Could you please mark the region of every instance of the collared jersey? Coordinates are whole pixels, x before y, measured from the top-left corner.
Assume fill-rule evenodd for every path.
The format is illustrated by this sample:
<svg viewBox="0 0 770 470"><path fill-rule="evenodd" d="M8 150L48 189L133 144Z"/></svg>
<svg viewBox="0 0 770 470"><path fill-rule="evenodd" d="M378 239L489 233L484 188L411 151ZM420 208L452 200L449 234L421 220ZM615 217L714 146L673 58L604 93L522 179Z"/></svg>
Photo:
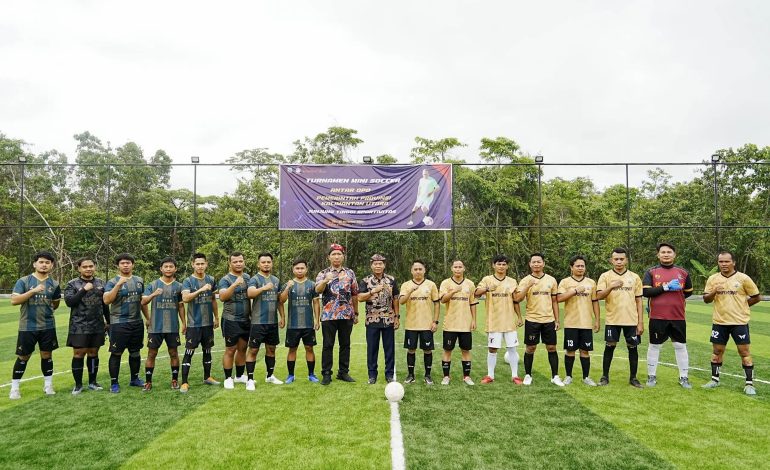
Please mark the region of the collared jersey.
<svg viewBox="0 0 770 470"><path fill-rule="evenodd" d="M207 274L202 278L192 275L185 279L182 285L182 291L196 292L207 284L210 286L210 290L201 293L192 300L187 303L187 327L200 327L213 325L214 320L213 315L213 306L212 304L217 286L215 279Z"/></svg>
<svg viewBox="0 0 770 470"><path fill-rule="evenodd" d="M315 292L315 283L309 279L302 281L298 281L294 278L294 283L288 293L288 309L287 313L288 317L287 324L287 329L305 329L314 327L313 305L313 299L317 298L319 294Z"/></svg>
<svg viewBox="0 0 770 470"><path fill-rule="evenodd" d="M411 291L406 302L406 312L405 329L415 331L431 330L433 323L435 303L439 302L439 293L438 289L433 281L424 278L421 283L415 283L413 279L403 283L400 288L401 296L405 295L405 292Z"/></svg>
<svg viewBox="0 0 770 470"><path fill-rule="evenodd" d="M537 282L529 288L526 295L526 320L537 323L549 323L555 321L552 301L557 292L558 285L556 279L548 274L544 274L539 278L529 274L519 281L519 287L515 290L519 291L521 286L527 284L531 279Z"/></svg>
<svg viewBox="0 0 770 470"><path fill-rule="evenodd" d="M627 270L619 274L612 269L601 274L597 282L596 288L597 292L609 289L609 285L615 280L620 280L624 283L622 286L612 290L605 299L605 313L606 317L605 321L606 325L627 326L637 325L639 320L636 303L636 298L642 296L642 282L638 275L632 272Z"/></svg>
<svg viewBox="0 0 770 470"><path fill-rule="evenodd" d="M506 332L515 331L517 327L513 300L512 296L518 285L516 281L512 278L507 276L502 279L497 278L495 275L488 275L479 282L478 287L483 287L487 289L486 294L486 332Z"/></svg>
<svg viewBox="0 0 770 470"><path fill-rule="evenodd" d="M86 280L79 277L69 281L64 290L63 296L66 303L70 308L69 334L103 334L105 330L105 317L109 318L109 310L103 301L105 282L97 278ZM87 283L91 283L93 287L88 291L82 289Z"/></svg>
<svg viewBox="0 0 770 470"><path fill-rule="evenodd" d="M348 268L342 267L339 270L329 267L319 272L316 278L316 284L322 283L327 273L331 272L336 275L326 286L322 294L322 301L321 321L336 320L343 319L352 320L355 314L354 306L352 304L352 297L358 295L358 285L354 271Z"/></svg>
<svg viewBox="0 0 770 470"><path fill-rule="evenodd" d="M162 293L152 299L151 303L150 322L148 329L148 333L179 333L179 323L178 308L182 301L181 290L182 292L182 284L175 280L167 283L161 279L157 279L148 284L143 295L148 296L158 289L162 289Z"/></svg>
<svg viewBox="0 0 770 470"><path fill-rule="evenodd" d="M678 279L683 288L681 291L666 291L659 295L649 298L649 313L650 319L678 320L685 320L685 293L693 292L692 283L688 271L681 267L676 265L667 266L657 265L646 271L643 281L643 287L658 287L665 283Z"/></svg>
<svg viewBox="0 0 770 470"><path fill-rule="evenodd" d="M244 272L241 277L243 277L243 283L234 289L233 295L227 301L223 301L223 309L222 318L229 321L244 322L249 320L250 307L247 292L250 276ZM232 284L236 282L238 276L229 273L220 279L218 287L220 292L229 288Z"/></svg>
<svg viewBox="0 0 770 470"><path fill-rule="evenodd" d="M52 302L61 298L61 290L58 282L49 277L42 281L38 280L34 275L29 275L22 278L18 279L13 289L13 294L23 294L43 283L45 287L44 291L36 294L20 305L20 310L19 331L41 331L55 328L54 310Z"/></svg>
<svg viewBox="0 0 770 470"><path fill-rule="evenodd" d="M713 323L723 325L741 325L749 323L750 315L750 309L747 299L759 294L759 290L751 278L743 273L736 271L731 276L725 276L720 272L709 277L703 293L710 293L715 292L713 312Z"/></svg>
<svg viewBox="0 0 770 470"><path fill-rule="evenodd" d="M115 299L110 305L110 324L120 324L142 321L141 310L141 297L144 290L143 278L132 275L120 288ZM116 276L105 284L105 292L110 292L115 286L120 279L120 276Z"/></svg>
<svg viewBox="0 0 770 470"><path fill-rule="evenodd" d="M558 288L558 294L564 294L582 285L586 289L581 293L576 294L565 301L565 311L563 325L564 328L592 329L594 321L593 316L593 304L596 300L596 283L588 277L583 277L580 281L570 276L560 281Z"/></svg>
<svg viewBox="0 0 770 470"><path fill-rule="evenodd" d="M465 278L458 284L453 278L449 278L442 281L439 290L439 294L442 298L449 291L451 287L457 286L460 290L454 293L446 305L446 309L443 326L443 331L464 332L471 332L470 328L472 320L471 307L478 303L475 297L475 284L470 280Z"/></svg>
<svg viewBox="0 0 770 470"><path fill-rule="evenodd" d="M278 323L278 296L283 287L277 277L273 275L264 276L260 273L256 273L249 281L249 287L253 287L260 289L271 282L273 287L263 292L252 300L251 311L251 324L273 325Z"/></svg>

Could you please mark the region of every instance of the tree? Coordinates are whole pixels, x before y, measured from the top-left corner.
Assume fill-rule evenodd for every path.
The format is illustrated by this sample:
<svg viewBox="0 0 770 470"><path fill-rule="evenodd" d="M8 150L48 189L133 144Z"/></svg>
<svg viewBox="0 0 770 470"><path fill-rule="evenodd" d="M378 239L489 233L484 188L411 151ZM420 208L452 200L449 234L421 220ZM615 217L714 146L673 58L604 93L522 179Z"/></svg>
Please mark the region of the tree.
<svg viewBox="0 0 770 470"><path fill-rule="evenodd" d="M448 158L453 157L451 150L458 148L467 146L456 138L450 137L437 140L433 140L417 136L415 139L417 145L411 149L410 157L413 163L418 164L429 163L446 162Z"/></svg>
<svg viewBox="0 0 770 470"><path fill-rule="evenodd" d="M518 158L517 153L520 148L518 144L513 140L505 137L498 137L494 139L486 138L482 138L481 141L479 156L483 161L497 163L497 164L515 162Z"/></svg>

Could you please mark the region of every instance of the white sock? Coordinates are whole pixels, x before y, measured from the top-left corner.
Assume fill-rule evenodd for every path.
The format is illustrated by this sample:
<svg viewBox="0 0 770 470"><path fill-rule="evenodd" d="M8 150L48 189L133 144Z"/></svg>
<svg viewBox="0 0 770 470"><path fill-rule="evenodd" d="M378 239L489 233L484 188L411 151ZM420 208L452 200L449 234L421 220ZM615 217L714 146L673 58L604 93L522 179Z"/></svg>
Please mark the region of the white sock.
<svg viewBox="0 0 770 470"><path fill-rule="evenodd" d="M12 379L11 385L11 389L14 390L19 390L20 386L20 379Z"/></svg>
<svg viewBox="0 0 770 470"><path fill-rule="evenodd" d="M513 377L518 376L518 369L519 355L515 347L507 347L506 350L509 358L512 376Z"/></svg>
<svg viewBox="0 0 770 470"><path fill-rule="evenodd" d="M52 381L53 377L51 376L44 376L44 381L46 386L50 386L52 385Z"/></svg>
<svg viewBox="0 0 770 470"><path fill-rule="evenodd" d="M658 344L649 344L647 352L647 364L648 376L655 376L657 368L659 357L662 345Z"/></svg>
<svg viewBox="0 0 770 470"><path fill-rule="evenodd" d="M688 377L689 363L689 358L687 349L685 343L672 342L674 349L677 365L679 369L679 377Z"/></svg>
<svg viewBox="0 0 770 470"><path fill-rule="evenodd" d="M488 376L492 378L494 378L494 373L496 365L497 359L497 353L493 353L489 352L488 355L487 359L488 371Z"/></svg>

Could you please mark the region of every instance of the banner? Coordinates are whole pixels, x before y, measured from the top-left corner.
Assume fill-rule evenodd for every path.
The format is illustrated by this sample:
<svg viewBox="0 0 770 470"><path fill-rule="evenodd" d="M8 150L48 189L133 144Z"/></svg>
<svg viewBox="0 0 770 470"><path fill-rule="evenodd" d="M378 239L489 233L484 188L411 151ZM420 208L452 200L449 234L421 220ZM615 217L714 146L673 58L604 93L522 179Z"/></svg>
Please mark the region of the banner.
<svg viewBox="0 0 770 470"><path fill-rule="evenodd" d="M448 164L428 164L424 165L280 165L280 185L279 228L286 230L450 230L452 223L452 166Z"/></svg>

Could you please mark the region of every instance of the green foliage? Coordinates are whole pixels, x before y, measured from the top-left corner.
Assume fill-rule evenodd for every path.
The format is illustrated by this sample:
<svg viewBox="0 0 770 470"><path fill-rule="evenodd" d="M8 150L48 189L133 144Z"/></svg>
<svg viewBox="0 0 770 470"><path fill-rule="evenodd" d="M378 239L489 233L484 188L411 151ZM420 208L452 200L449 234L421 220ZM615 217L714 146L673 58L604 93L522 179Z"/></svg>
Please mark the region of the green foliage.
<svg viewBox="0 0 770 470"><path fill-rule="evenodd" d="M446 162L450 159L454 159L451 150L458 148L468 146L453 137L444 138L437 140L433 140L417 136L419 137L415 137L416 146L412 148L410 155L411 161L416 164L429 163Z"/></svg>

